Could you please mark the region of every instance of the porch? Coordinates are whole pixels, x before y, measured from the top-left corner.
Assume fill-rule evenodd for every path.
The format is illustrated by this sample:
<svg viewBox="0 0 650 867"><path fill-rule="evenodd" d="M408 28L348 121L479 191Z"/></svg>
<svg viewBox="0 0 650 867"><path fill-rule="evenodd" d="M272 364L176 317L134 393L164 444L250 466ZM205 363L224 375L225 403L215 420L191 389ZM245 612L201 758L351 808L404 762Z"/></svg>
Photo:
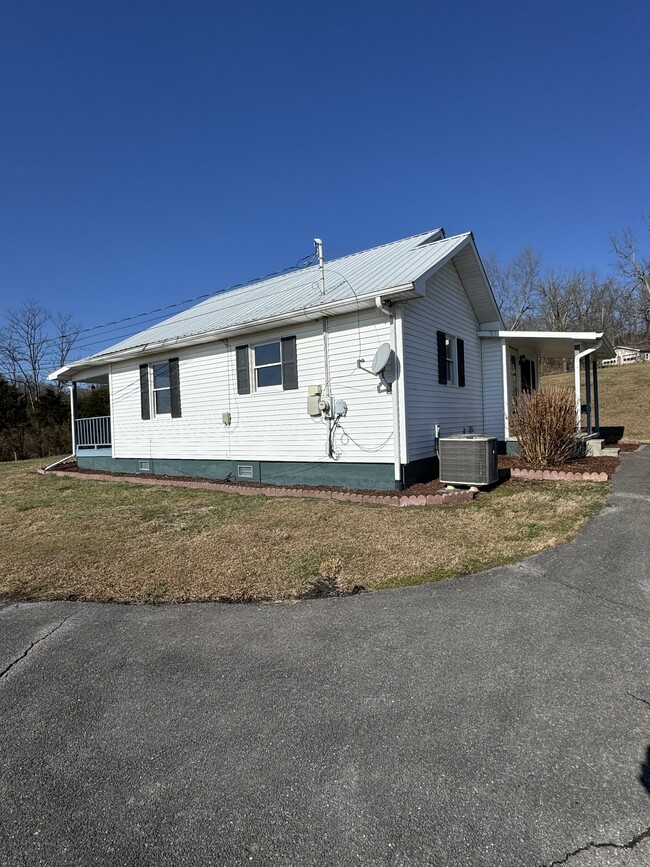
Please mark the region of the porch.
<svg viewBox="0 0 650 867"><path fill-rule="evenodd" d="M112 433L111 414L105 414L106 409L110 410L109 401L105 398L98 401L94 399L102 390L107 388L109 384L108 372L99 370L93 376L69 383L73 442L73 451L74 455L112 456ZM104 414L88 414L94 410L104 410ZM89 387L83 390L84 400L81 399L79 387Z"/></svg>
<svg viewBox="0 0 650 867"><path fill-rule="evenodd" d="M92 451L106 453L112 453L111 416L99 416L88 418L75 418L74 423L74 435L75 453Z"/></svg>
<svg viewBox="0 0 650 867"><path fill-rule="evenodd" d="M600 411L598 381L598 364L611 356L614 351L602 332L533 332L504 330L478 332L494 346L498 341L501 359L501 397L503 404L503 435L507 446L510 442L516 447L517 440L510 430L510 419L513 402L521 393L537 390L540 386L540 369L542 358L571 360L574 376L576 435L585 439L596 439L600 428Z"/></svg>

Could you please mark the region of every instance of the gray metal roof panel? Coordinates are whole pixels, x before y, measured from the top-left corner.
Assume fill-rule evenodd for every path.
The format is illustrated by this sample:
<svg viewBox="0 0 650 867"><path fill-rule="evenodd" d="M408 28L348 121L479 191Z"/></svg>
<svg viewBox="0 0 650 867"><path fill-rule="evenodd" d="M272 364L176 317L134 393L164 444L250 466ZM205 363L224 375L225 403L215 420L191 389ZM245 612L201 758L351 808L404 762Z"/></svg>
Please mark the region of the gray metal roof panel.
<svg viewBox="0 0 650 867"><path fill-rule="evenodd" d="M274 317L308 310L323 304L348 300L413 282L433 268L467 240L469 233L446 238L440 238L441 230L433 230L394 242L325 262L326 290L324 298L320 293L319 270L317 265L221 292L199 303L117 343L88 358L103 357L119 351L155 343L243 326Z"/></svg>

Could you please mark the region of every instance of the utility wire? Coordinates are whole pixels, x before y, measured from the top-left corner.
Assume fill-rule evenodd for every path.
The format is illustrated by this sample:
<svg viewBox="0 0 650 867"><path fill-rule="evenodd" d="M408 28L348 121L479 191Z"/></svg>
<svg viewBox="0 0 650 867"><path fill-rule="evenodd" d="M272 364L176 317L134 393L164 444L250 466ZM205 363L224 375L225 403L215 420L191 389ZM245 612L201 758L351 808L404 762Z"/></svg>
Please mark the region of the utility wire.
<svg viewBox="0 0 650 867"><path fill-rule="evenodd" d="M356 292L348 280L339 271L332 271L342 277L342 283L347 284L355 299L357 306L357 331L359 347L359 353L361 349L360 322L360 303ZM224 304L219 307L221 312L245 305L250 303L250 299L246 298L235 301L230 304ZM200 318L205 315L205 310L201 312L185 316L179 321L179 325L186 323L193 319ZM287 289L284 287L275 292L268 293L263 297L266 300L285 295ZM104 339L80 345L74 347L77 351L95 346L104 342ZM175 335L174 339L189 336L195 332L183 332L185 333ZM160 317L154 317L156 318L139 323L141 325L151 322L160 322ZM121 337L121 339L127 339L132 333L129 329ZM312 305L308 304L301 308L297 308L295 312L309 309ZM124 330L125 326L121 328L113 329L114 332ZM179 316L188 311L179 311ZM247 283L242 285L246 286L251 285ZM211 294L210 299L216 296ZM224 293L231 290L223 290ZM100 336L98 335L91 335L94 337ZM98 356L103 353L97 353ZM302 270L309 266L305 266ZM239 323L243 325L247 323ZM131 348L135 348L134 344Z"/></svg>
<svg viewBox="0 0 650 867"><path fill-rule="evenodd" d="M138 314L107 322L100 325L79 329L78 331L60 335L53 338L47 338L43 343L53 343L68 338L77 337L81 334L85 334L128 322L132 322L143 317L165 312L169 310L189 304L197 303L236 289L256 284L293 271L298 271L306 269L314 264L316 254L312 253L301 259L295 264L259 277L255 277L248 281L235 284L215 292L206 293L172 304L152 309ZM122 329L113 329L118 331Z"/></svg>

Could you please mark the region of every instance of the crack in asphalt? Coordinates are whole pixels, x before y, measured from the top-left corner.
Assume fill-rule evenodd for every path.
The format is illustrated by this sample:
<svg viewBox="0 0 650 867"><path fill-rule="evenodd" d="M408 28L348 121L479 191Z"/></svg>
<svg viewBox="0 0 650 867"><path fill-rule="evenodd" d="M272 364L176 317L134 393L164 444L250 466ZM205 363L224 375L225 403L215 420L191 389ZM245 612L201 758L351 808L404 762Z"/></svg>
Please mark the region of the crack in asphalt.
<svg viewBox="0 0 650 867"><path fill-rule="evenodd" d="M570 583L549 576L548 573L542 570L538 570L534 575L551 583L557 584L566 588L612 605L616 607L625 609L646 615L650 613L650 609L613 599L601 594L595 593Z"/></svg>
<svg viewBox="0 0 650 867"><path fill-rule="evenodd" d="M541 865L541 867L558 867L567 863L576 856L593 849L601 849L610 848L620 850L631 850L644 840L650 839L650 826L625 843L620 844L612 842L603 842L603 843L592 841L585 845L567 853L563 858L553 861L546 865Z"/></svg>
<svg viewBox="0 0 650 867"><path fill-rule="evenodd" d="M62 620L44 635L30 643L26 650L7 665L4 669L0 671L0 681L5 678L13 667L27 657L34 647L46 640L55 632L63 626L67 621L71 619L72 615L70 615Z"/></svg>
<svg viewBox="0 0 650 867"><path fill-rule="evenodd" d="M643 698L639 697L629 691L625 694L632 698L650 707L650 701L647 700Z"/></svg>

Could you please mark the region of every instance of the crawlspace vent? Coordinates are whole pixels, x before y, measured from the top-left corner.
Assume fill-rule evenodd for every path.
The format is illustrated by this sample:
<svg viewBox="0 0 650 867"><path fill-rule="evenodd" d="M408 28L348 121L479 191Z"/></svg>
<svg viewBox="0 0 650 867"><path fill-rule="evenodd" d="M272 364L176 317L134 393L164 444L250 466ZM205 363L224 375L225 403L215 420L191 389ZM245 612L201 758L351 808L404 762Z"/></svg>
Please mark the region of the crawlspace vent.
<svg viewBox="0 0 650 867"><path fill-rule="evenodd" d="M253 478L253 469L252 465L239 465L237 468L237 474L239 478Z"/></svg>

